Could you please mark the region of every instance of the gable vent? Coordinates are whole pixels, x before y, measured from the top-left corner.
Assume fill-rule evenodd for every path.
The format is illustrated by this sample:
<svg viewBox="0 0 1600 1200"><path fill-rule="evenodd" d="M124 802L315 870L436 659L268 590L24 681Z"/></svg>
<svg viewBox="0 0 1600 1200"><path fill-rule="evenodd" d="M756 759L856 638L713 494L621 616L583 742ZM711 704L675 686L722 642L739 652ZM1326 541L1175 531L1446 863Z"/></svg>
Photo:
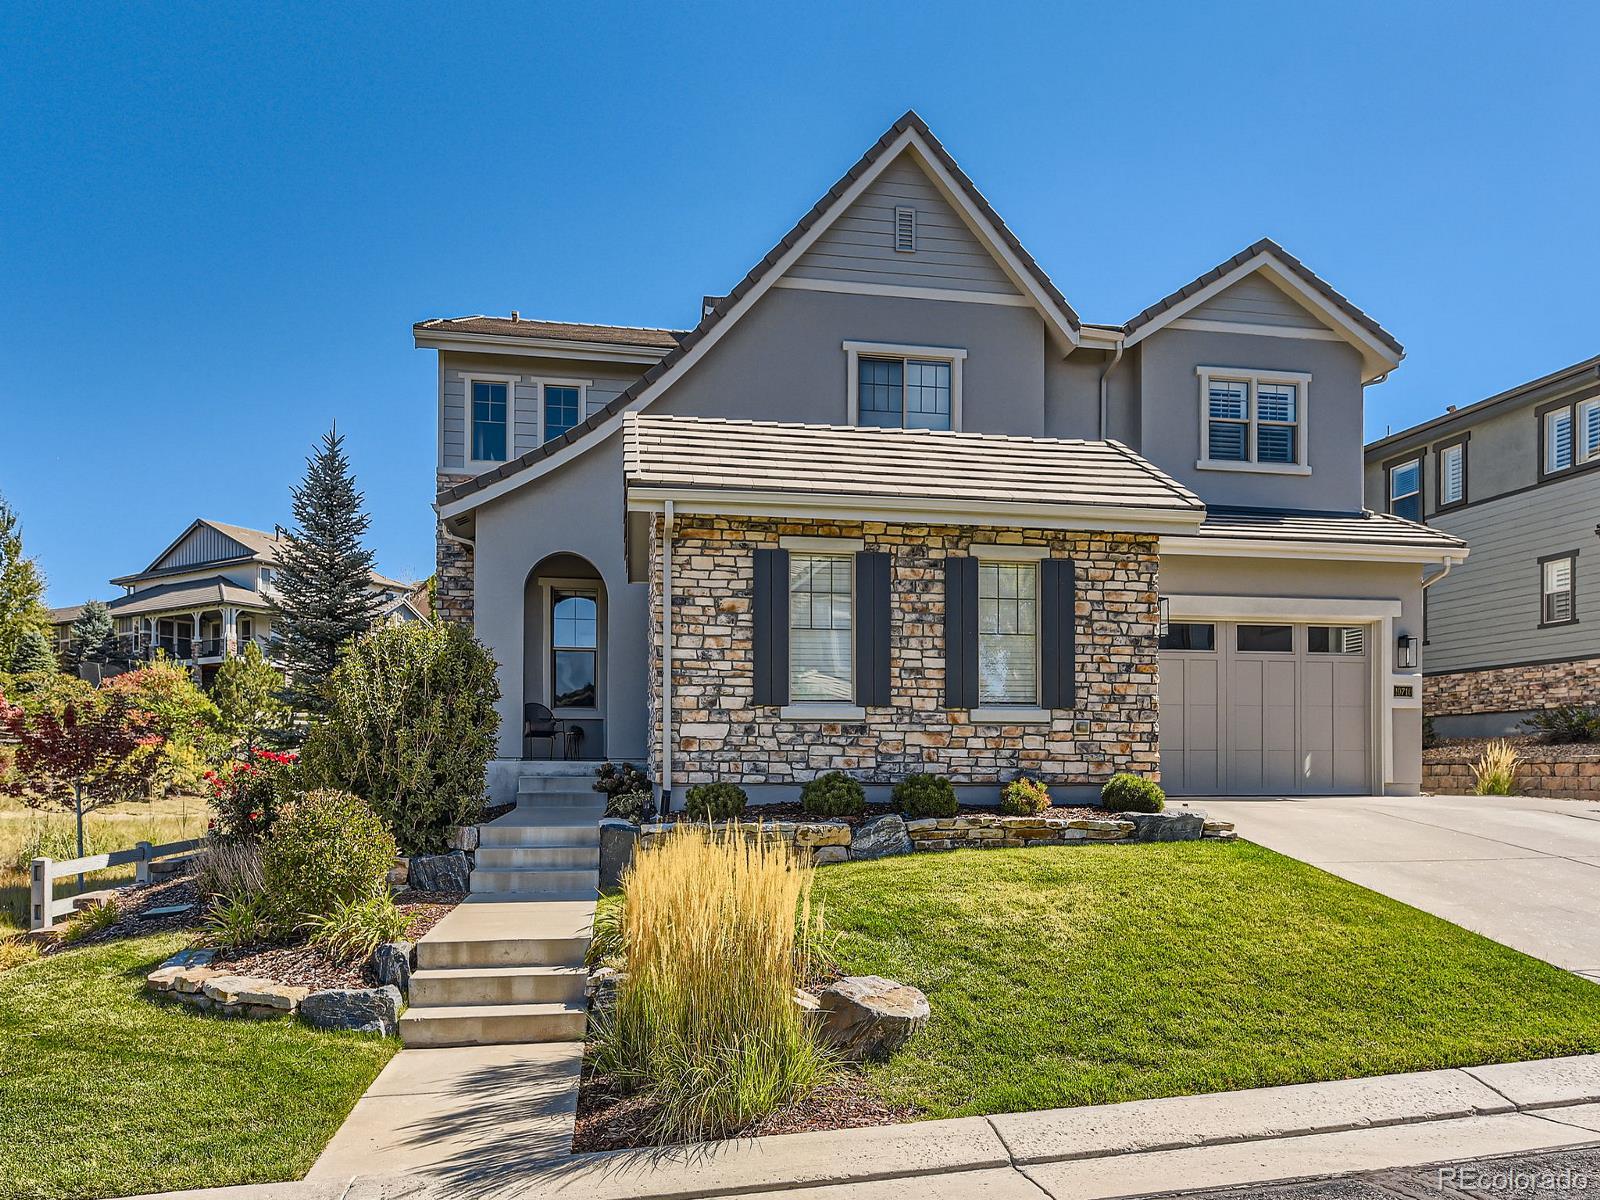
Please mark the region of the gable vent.
<svg viewBox="0 0 1600 1200"><path fill-rule="evenodd" d="M897 252L914 253L917 248L917 229L916 208L908 206L896 206L894 210L894 248Z"/></svg>

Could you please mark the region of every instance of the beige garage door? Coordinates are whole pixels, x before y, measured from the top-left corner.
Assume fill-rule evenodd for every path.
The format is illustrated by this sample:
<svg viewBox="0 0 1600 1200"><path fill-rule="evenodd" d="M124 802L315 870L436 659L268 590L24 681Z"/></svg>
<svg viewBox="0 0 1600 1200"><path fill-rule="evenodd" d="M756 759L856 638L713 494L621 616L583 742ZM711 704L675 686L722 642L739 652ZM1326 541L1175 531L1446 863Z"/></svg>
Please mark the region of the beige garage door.
<svg viewBox="0 0 1600 1200"><path fill-rule="evenodd" d="M1174 794L1358 794L1370 791L1372 771L1372 631L1369 627L1208 621L1173 622L1160 650L1161 768L1165 789Z"/></svg>

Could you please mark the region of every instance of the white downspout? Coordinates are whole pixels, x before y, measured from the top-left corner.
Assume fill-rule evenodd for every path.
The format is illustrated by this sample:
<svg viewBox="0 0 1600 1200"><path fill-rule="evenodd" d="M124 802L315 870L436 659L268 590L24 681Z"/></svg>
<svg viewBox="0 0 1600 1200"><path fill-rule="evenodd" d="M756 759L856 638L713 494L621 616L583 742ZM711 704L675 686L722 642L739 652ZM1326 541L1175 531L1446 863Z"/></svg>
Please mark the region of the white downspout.
<svg viewBox="0 0 1600 1200"><path fill-rule="evenodd" d="M673 741L672 736L672 685L673 663L672 613L673 568L672 543L675 521L675 506L672 498L664 501L661 592L662 596L662 669L661 692L662 733L661 754L661 810L664 815L672 810Z"/></svg>
<svg viewBox="0 0 1600 1200"><path fill-rule="evenodd" d="M1101 375L1099 387L1099 440L1106 440L1108 433L1108 381L1109 377L1121 360L1124 352L1124 343L1118 340L1112 357Z"/></svg>

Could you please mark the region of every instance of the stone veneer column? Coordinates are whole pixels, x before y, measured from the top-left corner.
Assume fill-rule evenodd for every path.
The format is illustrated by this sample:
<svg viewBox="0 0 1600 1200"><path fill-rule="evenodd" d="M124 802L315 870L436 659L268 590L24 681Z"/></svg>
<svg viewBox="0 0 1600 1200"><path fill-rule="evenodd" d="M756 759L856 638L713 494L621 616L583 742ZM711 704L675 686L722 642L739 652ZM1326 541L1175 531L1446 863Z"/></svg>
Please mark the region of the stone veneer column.
<svg viewBox="0 0 1600 1200"><path fill-rule="evenodd" d="M674 779L683 785L722 779L747 784L798 784L830 769L842 769L868 782L892 782L915 770L941 773L958 783L997 784L1028 770L1055 785L1097 784L1118 770L1158 777L1157 549L1153 535L1069 533L1002 528L835 523L679 516L674 542ZM868 549L891 553L891 705L869 709L863 722L782 721L777 707L753 705L752 632L753 549L792 535L862 537ZM962 554L975 542L1045 545L1077 564L1077 709L1056 712L1049 724L972 724L966 711L943 709L943 558ZM660 734L660 518L652 524L649 574L651 767L658 769Z"/></svg>
<svg viewBox="0 0 1600 1200"><path fill-rule="evenodd" d="M440 620L461 622L472 626L474 613L474 552L470 547L448 539L444 532L442 522L436 522L436 545L435 616ZM441 490L472 478L470 474L439 472L436 477L436 490Z"/></svg>

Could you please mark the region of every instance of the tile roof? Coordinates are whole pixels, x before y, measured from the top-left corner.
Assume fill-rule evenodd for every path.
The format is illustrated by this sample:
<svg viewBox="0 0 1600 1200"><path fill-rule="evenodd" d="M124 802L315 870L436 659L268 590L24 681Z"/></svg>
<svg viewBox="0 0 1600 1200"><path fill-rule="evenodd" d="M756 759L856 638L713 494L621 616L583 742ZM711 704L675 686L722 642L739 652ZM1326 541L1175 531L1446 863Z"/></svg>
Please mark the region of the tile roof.
<svg viewBox="0 0 1600 1200"><path fill-rule="evenodd" d="M437 318L414 323L414 332L447 331L639 347L673 349L687 336L687 331L540 320L477 315L455 318Z"/></svg>
<svg viewBox="0 0 1600 1200"><path fill-rule="evenodd" d="M725 317L812 228L833 205L865 173L873 168L892 144L908 131L915 131L1054 304L1074 331L1082 327L1078 316L1052 281L1016 238L914 109L897 120L726 296L705 298L714 302L694 329L678 336L678 345L618 396L561 436L512 460L439 492L438 503L448 503L464 498L520 471L586 436L616 414L627 409L636 397L674 366Z"/></svg>
<svg viewBox="0 0 1600 1200"><path fill-rule="evenodd" d="M1226 507L1213 505L1196 534L1202 538L1244 538L1252 540L1360 544L1438 549L1466 548L1466 542L1445 532L1392 515L1369 511L1343 512Z"/></svg>
<svg viewBox="0 0 1600 1200"><path fill-rule="evenodd" d="M1205 506L1193 493L1120 443L948 432L698 418L630 413L625 417L624 474L629 488L653 487L859 497L864 501L885 497L978 504L1139 509L1155 514L1199 516Z"/></svg>
<svg viewBox="0 0 1600 1200"><path fill-rule="evenodd" d="M1404 356L1404 346L1381 326L1272 239L1263 238L1140 312L1123 326L1125 332L1131 334L1241 265L1262 254L1270 255L1400 358Z"/></svg>
<svg viewBox="0 0 1600 1200"><path fill-rule="evenodd" d="M222 604L260 609L266 608L268 603L259 593L240 587L220 575L208 579L159 585L110 601L107 606L116 616L129 616Z"/></svg>

